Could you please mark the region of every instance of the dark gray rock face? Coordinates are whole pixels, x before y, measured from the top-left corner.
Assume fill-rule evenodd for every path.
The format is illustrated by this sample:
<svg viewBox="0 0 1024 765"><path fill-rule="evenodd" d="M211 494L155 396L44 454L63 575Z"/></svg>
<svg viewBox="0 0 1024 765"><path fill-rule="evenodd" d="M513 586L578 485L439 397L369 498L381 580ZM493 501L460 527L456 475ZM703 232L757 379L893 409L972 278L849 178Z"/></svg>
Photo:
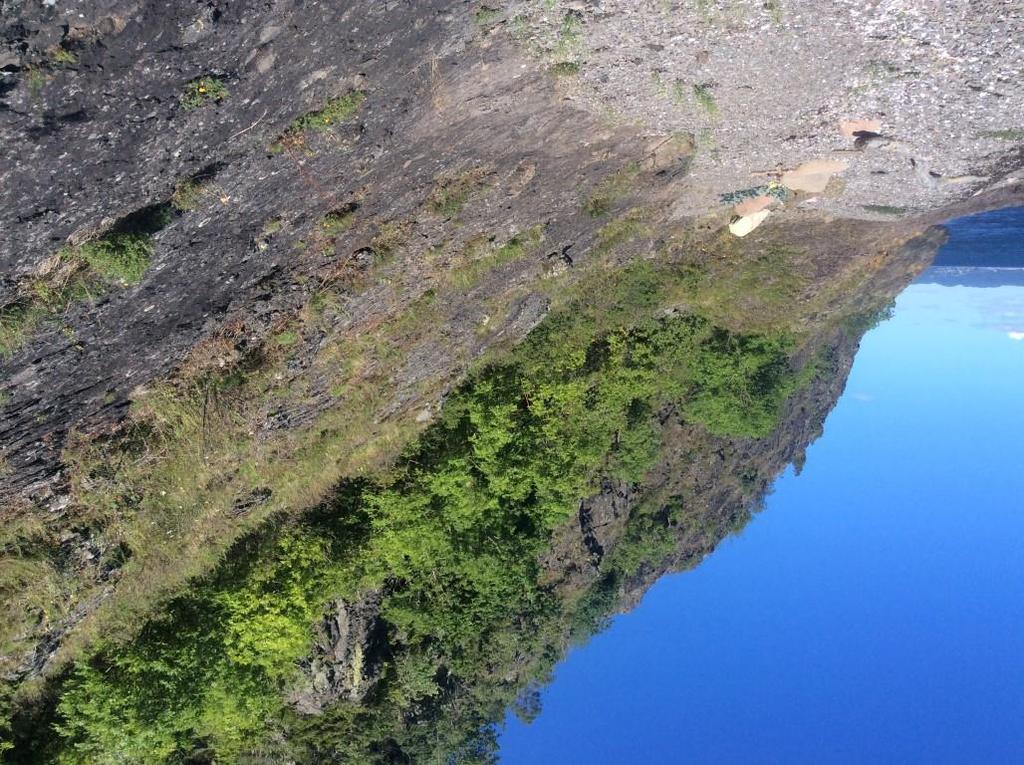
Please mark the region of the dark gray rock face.
<svg viewBox="0 0 1024 765"><path fill-rule="evenodd" d="M551 220L560 208L577 204L576 186L563 182L570 172L582 179L613 166L624 142L605 129L590 147L579 131L598 133L593 120L557 103L513 53L466 46L480 35L465 2L363 2L348 3L88 3L47 7L26 3L5 6L0 112L0 270L0 306L9 305L58 249L103 231L128 214L169 200L180 183L200 175L212 186L218 203L177 217L154 237L155 257L141 284L76 303L0 363L4 397L0 436L9 469L2 482L7 497L47 498L67 431L74 426L94 431L121 417L133 389L171 371L195 342L229 319L241 318L253 342L302 303L330 265L296 255L323 215L358 198L359 217L366 222L395 220L421 205L438 173L484 162L497 177L518 170L533 192L479 214L499 231ZM315 152L268 150L293 120L357 89L367 95L357 119L325 134ZM216 77L228 93L188 110L181 97L201 77ZM369 292L351 308L354 323L381 314L380 293ZM528 330L540 316L529 301L509 325L512 336ZM421 376L447 375L453 362L445 355L419 364ZM373 226L356 226L337 249L365 247ZM414 261L426 250L428 233L418 233L407 256ZM262 232L269 221L283 222L270 243ZM525 87L540 94L530 101L518 97ZM416 289L414 273L409 284L397 284L399 292Z"/></svg>
<svg viewBox="0 0 1024 765"><path fill-rule="evenodd" d="M260 251L253 244L267 218L291 214L296 226L357 188L351 157L325 172L298 172L288 157L269 158L265 149L294 118L357 86L378 91L365 117L346 138L366 148L359 159L391 149L407 115L410 87L393 78L393 72L414 72L425 59L424 48L452 22L444 3L276 3L272 9L259 2L209 4L96 2L46 7L32 2L5 9L0 140L4 152L0 165L0 269L4 274L0 303L12 301L16 286L66 243L105 229L121 216L170 198L177 183L212 167L221 196L231 198L210 217L177 221L157 235L155 261L141 286L110 292L93 304L76 305L62 321L69 332L52 325L1 365L7 398L0 436L17 489L43 481L53 472L65 430L82 417L108 421L118 415L131 389L172 368L188 346L234 306L247 305L255 314L278 311L288 297L274 295L293 267L287 247ZM190 82L214 74L229 91L223 101L187 111L179 100ZM69 51L75 63L53 64L54 49Z"/></svg>

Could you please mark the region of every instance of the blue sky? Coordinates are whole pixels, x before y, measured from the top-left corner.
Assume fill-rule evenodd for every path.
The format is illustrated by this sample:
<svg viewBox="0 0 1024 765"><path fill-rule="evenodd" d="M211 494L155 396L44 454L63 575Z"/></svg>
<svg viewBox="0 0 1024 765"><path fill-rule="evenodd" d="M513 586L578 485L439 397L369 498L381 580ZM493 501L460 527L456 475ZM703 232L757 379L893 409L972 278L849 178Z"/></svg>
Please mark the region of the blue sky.
<svg viewBox="0 0 1024 765"><path fill-rule="evenodd" d="M542 694L543 712L529 727L510 717L501 739L505 765L556 763L1003 763L1024 761L1024 458L1024 287L972 288L918 284L899 297L895 316L865 337L844 394L809 453L803 474L782 476L763 513L692 572L664 577L638 607L567 658Z"/></svg>

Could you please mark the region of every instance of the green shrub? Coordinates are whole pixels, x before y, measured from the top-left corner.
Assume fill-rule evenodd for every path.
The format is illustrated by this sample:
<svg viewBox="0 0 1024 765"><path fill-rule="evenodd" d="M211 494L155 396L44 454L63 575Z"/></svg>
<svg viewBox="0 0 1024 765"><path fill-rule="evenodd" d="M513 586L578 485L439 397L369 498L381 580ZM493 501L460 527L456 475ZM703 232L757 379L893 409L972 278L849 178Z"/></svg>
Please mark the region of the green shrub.
<svg viewBox="0 0 1024 765"><path fill-rule="evenodd" d="M355 115L367 96L361 91L351 91L344 95L330 100L322 109L306 113L294 120L268 149L273 154L279 154L288 146L304 146L306 134L324 132L348 121Z"/></svg>
<svg viewBox="0 0 1024 765"><path fill-rule="evenodd" d="M214 76L204 76L187 84L179 99L181 106L187 110L193 110L211 103L218 103L228 96L228 90L225 84L218 78Z"/></svg>
<svg viewBox="0 0 1024 765"><path fill-rule="evenodd" d="M405 664L397 665L393 699L421 699L441 692L429 683L431 662L422 652L429 650L443 657L449 675L470 680L483 672L510 617L532 619L554 606L537 585L537 561L555 527L567 518L605 470L636 480L654 462L660 438L650 416L664 401L680 401L684 413L717 433L764 436L795 383L784 339L733 336L696 317L672 316L593 335L562 331L579 319L567 310L529 338L508 362L482 369L449 399L440 421L427 432L388 479L348 494L336 511L349 525L314 524L307 530L287 530L250 563L229 567L177 603L130 647L78 670L63 694L59 709L68 762L164 761L187 756L199 740L211 741L220 757L236 756L246 737L256 736L284 714L282 692L310 643L312 624L328 599L391 583L382 610L393 636L393 649L412 652Z"/></svg>
<svg viewBox="0 0 1024 765"><path fill-rule="evenodd" d="M70 745L61 750L61 763L170 762L186 756L207 740L222 758L232 759L262 737L267 724L282 713L281 682L294 673L295 663L309 648L311 625L326 596L324 588L331 583L327 542L296 532L283 534L258 564L229 568L224 575L171 604L163 618L152 621L128 649L77 668L59 702L57 730Z"/></svg>
<svg viewBox="0 0 1024 765"><path fill-rule="evenodd" d="M152 245L148 235L137 233L115 233L79 246L70 256L79 257L102 279L128 285L139 283L148 267L152 253Z"/></svg>
<svg viewBox="0 0 1024 765"><path fill-rule="evenodd" d="M346 122L354 116L366 98L366 94L361 91L352 91L344 95L330 100L322 109L306 113L292 122L287 131L289 133L300 133L308 131L321 132L330 129L339 124Z"/></svg>

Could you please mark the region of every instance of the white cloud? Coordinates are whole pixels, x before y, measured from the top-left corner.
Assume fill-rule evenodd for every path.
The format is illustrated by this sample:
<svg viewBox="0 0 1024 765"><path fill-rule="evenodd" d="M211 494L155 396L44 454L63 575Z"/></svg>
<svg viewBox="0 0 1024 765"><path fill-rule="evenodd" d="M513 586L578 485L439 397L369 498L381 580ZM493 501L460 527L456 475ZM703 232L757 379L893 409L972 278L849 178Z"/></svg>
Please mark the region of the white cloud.
<svg viewBox="0 0 1024 765"><path fill-rule="evenodd" d="M1020 341L1024 341L1024 331L1011 331L1006 334L1011 340Z"/></svg>

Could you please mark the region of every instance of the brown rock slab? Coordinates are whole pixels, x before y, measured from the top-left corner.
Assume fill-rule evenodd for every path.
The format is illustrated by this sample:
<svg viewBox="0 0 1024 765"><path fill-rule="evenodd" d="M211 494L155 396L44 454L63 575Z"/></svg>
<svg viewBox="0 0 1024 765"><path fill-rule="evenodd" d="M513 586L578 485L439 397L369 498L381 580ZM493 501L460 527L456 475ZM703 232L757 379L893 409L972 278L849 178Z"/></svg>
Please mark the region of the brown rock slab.
<svg viewBox="0 0 1024 765"><path fill-rule="evenodd" d="M824 191L833 175L844 171L848 166L848 162L844 160L836 160L820 159L803 163L795 169L782 174L781 183L791 190L812 193L820 193Z"/></svg>

